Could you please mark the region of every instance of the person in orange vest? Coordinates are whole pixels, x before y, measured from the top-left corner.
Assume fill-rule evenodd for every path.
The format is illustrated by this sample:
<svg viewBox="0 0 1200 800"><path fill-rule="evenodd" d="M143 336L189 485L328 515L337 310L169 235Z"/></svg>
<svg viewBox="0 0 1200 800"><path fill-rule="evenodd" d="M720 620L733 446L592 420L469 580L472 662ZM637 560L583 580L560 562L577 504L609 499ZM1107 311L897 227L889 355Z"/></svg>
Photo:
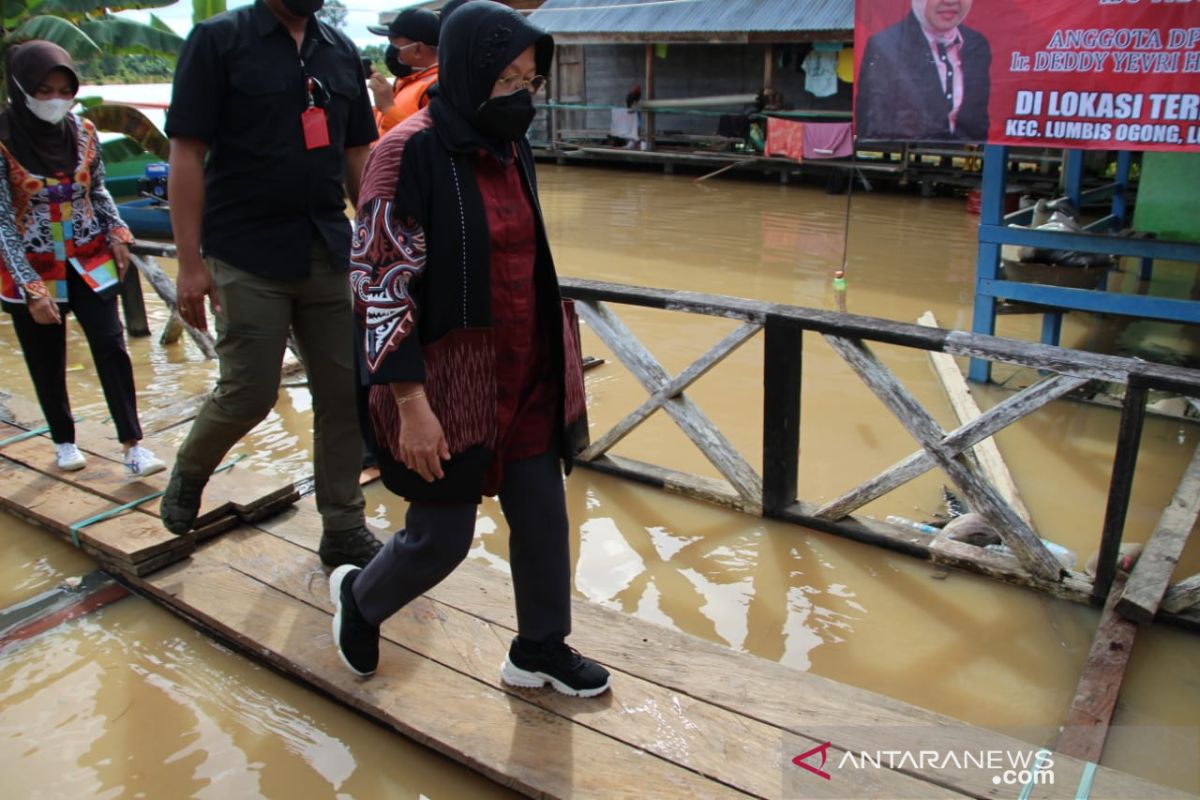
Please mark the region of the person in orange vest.
<svg viewBox="0 0 1200 800"><path fill-rule="evenodd" d="M429 89L438 81L438 54L437 49L440 21L438 14L423 8L405 8L386 26L369 26L369 32L388 37L391 46L388 53L388 68L397 76L393 85L377 71L370 76L369 85L374 97L376 122L381 136L401 122L427 105Z"/></svg>

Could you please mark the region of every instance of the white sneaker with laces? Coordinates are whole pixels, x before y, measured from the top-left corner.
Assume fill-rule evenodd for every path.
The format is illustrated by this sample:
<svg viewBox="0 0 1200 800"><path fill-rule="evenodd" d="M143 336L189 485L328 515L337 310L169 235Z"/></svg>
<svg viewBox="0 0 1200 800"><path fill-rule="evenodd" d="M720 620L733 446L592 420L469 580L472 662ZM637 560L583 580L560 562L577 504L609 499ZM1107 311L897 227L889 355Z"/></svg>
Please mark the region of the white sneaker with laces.
<svg viewBox="0 0 1200 800"><path fill-rule="evenodd" d="M66 471L77 471L83 469L86 465L86 458L74 443L58 443L56 446L56 462L58 469Z"/></svg>
<svg viewBox="0 0 1200 800"><path fill-rule="evenodd" d="M135 445L126 452L124 459L124 464L127 474L132 477L143 477L163 471L166 466L164 462L156 457L151 451L139 445Z"/></svg>

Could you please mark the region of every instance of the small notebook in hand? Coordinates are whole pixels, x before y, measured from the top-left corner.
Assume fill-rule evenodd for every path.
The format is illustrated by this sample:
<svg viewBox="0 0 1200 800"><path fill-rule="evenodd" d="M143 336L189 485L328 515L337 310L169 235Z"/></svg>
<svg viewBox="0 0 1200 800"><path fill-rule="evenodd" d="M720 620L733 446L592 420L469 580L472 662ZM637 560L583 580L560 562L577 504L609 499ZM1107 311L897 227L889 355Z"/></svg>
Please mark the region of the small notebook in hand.
<svg viewBox="0 0 1200 800"><path fill-rule="evenodd" d="M119 281L117 264L113 256L105 251L89 257L81 258L72 257L69 259L73 267L90 287L97 293L103 293L115 287Z"/></svg>

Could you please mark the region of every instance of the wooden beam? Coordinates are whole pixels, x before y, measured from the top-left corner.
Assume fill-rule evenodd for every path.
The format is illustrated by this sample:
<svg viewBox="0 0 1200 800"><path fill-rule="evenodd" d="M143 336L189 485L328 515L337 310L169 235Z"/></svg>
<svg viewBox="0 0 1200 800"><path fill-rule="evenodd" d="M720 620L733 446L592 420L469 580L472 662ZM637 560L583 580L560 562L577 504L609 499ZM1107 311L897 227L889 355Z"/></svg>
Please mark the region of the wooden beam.
<svg viewBox="0 0 1200 800"><path fill-rule="evenodd" d="M1087 379L1062 375L1052 375L1003 400L979 418L962 426L947 434L940 442L941 449L954 456L969 447L1058 398L1087 383ZM920 450L889 467L871 479L818 509L817 516L832 520L839 519L932 469L938 465L927 451Z"/></svg>
<svg viewBox="0 0 1200 800"><path fill-rule="evenodd" d="M1137 633L1137 625L1123 618L1115 612L1115 604L1122 591L1124 579L1123 574L1115 579L1089 652L1088 657L1065 721L1054 748L1057 752L1094 763L1100 762L1109 727Z"/></svg>
<svg viewBox="0 0 1200 800"><path fill-rule="evenodd" d="M664 401L663 408L706 457L752 507L756 506L761 509L762 483L756 472L742 457L714 423L684 394ZM649 393L654 393L670 382L670 376L620 319L601 303L582 302L575 305L579 314L586 321L590 328L618 357Z"/></svg>
<svg viewBox="0 0 1200 800"><path fill-rule="evenodd" d="M1164 597L1161 608L1169 612L1179 612L1196 605L1200 603L1200 574L1196 574L1169 587Z"/></svg>
<svg viewBox="0 0 1200 800"><path fill-rule="evenodd" d="M59 625L128 596L128 590L103 571L96 570L77 579L71 579L60 586L18 603L0 611L0 650L15 642L30 638Z"/></svg>
<svg viewBox="0 0 1200 800"><path fill-rule="evenodd" d="M1020 497L1018 489L993 437L989 436L973 446L972 451L984 478L990 482L1018 516L1032 526L1031 514ZM966 380L952 356L943 352L928 351L935 372L945 391L959 423L965 425L980 418L982 413L972 394ZM918 320L918 324L926 327L940 328L932 311L926 311Z"/></svg>
<svg viewBox="0 0 1200 800"><path fill-rule="evenodd" d="M679 290L658 289L563 277L560 286L565 296L576 299L610 301L653 308L665 308L709 315L746 319L761 319L770 313L796 322L805 329L850 338L862 339L1003 362L1057 373L1124 383L1134 378L1148 388L1168 390L1188 395L1200 395L1200 370L1074 350L1061 347L988 335L926 328L918 325L832 311Z"/></svg>
<svg viewBox="0 0 1200 800"><path fill-rule="evenodd" d="M668 400L678 396L688 387L718 364L724 357L737 349L760 330L762 326L754 323L745 323L725 337L681 373L654 392L636 409L620 421L575 458L584 461L589 461L604 453L615 445Z"/></svg>
<svg viewBox="0 0 1200 800"><path fill-rule="evenodd" d="M1128 619L1141 623L1150 622L1157 612L1179 559L1200 513L1200 445L1198 445L1173 497L1160 518L1159 522L1146 547L1130 575L1116 607L1117 613Z"/></svg>
<svg viewBox="0 0 1200 800"><path fill-rule="evenodd" d="M1028 525L1013 512L992 486L971 473L956 457L942 450L939 443L945 434L933 418L861 341L826 335L826 339L939 465L966 496L973 508L988 519L1027 569L1037 577L1051 581L1061 579L1062 567Z"/></svg>
<svg viewBox="0 0 1200 800"><path fill-rule="evenodd" d="M169 277L164 273L151 256L131 254L131 261L142 275L149 281L172 314L176 314L178 304L176 287ZM184 321L183 326L206 358L213 359L217 357L214 340L207 332L198 330Z"/></svg>

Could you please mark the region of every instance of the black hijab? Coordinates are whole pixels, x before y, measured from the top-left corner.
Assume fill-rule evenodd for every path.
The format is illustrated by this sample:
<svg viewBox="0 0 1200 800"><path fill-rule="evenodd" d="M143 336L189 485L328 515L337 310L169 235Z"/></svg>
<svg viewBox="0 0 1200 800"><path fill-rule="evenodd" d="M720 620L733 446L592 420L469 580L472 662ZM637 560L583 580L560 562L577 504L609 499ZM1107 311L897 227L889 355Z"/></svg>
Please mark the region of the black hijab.
<svg viewBox="0 0 1200 800"><path fill-rule="evenodd" d="M476 111L490 96L495 82L507 66L529 46L535 46L535 62L538 73L544 75L548 72L553 56L553 38L543 30L532 24L512 8L490 0L471 0L443 19L438 47L438 91L431 101L430 108L439 135L450 150L467 153L483 148L504 159L509 149L504 143L488 139L475 127Z"/></svg>
<svg viewBox="0 0 1200 800"><path fill-rule="evenodd" d="M10 107L0 113L0 139L21 165L37 175L52 175L59 172L74 173L77 163L76 131L69 115L57 124L47 123L32 113L27 106L22 88L32 95L52 70L61 69L68 73L77 93L80 82L69 54L61 47L48 41L34 40L12 47L9 51L6 81Z"/></svg>

